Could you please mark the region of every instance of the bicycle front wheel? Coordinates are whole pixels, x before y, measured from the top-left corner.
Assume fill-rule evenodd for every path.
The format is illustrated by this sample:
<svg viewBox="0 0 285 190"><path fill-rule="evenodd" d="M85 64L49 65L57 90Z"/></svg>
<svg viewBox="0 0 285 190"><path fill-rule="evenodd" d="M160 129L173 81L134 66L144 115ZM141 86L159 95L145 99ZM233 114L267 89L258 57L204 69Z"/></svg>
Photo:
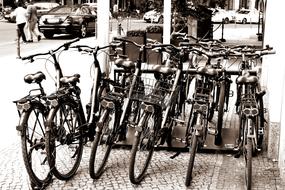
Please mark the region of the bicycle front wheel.
<svg viewBox="0 0 285 190"><path fill-rule="evenodd" d="M198 145L198 138L196 134L197 130L196 132L195 126L197 122L197 114L199 113L193 113L191 122L190 126L192 133L191 137L190 152L190 157L187 170L185 185L188 186L190 185L192 179L192 175L194 164L195 156L197 151Z"/></svg>
<svg viewBox="0 0 285 190"><path fill-rule="evenodd" d="M63 101L59 100L58 105L51 109L47 120L46 143L46 147L49 165L50 165L52 173L60 180L67 180L71 178L76 172L80 164L81 159L83 150L83 140L81 132L78 128L82 125L76 103L70 99L64 99Z"/></svg>
<svg viewBox="0 0 285 190"><path fill-rule="evenodd" d="M135 128L141 128L141 130L137 130L134 136L133 146L132 147L130 160L129 175L130 181L134 184L138 184L143 180L144 176L145 173L149 165L154 151L155 139L158 129L159 122L161 119L161 117L157 117L153 114L148 112L144 112L140 121L137 127Z"/></svg>
<svg viewBox="0 0 285 190"><path fill-rule="evenodd" d="M101 118L100 118L98 123L97 124L97 128L94 142L93 143L90 156L89 165L89 171L91 178L96 179L97 179L102 175L104 167L105 167L113 145L115 140L114 136L115 134L113 131L115 126L113 118L115 116L115 112L110 112L109 110L105 109L103 110L102 111Z"/></svg>
<svg viewBox="0 0 285 190"><path fill-rule="evenodd" d="M47 156L45 150L44 137L45 139L45 128L44 124L46 120L46 110L45 106L39 103L32 103L30 109L22 113L19 126L21 130L21 146L24 163L32 184L41 187L46 185L50 182L52 177L49 166L46 160Z"/></svg>
<svg viewBox="0 0 285 190"><path fill-rule="evenodd" d="M222 142L222 135L223 119L224 112L225 96L225 82L221 82L219 95L218 110L217 127L217 134L215 135L215 139L214 144L216 145L220 145Z"/></svg>

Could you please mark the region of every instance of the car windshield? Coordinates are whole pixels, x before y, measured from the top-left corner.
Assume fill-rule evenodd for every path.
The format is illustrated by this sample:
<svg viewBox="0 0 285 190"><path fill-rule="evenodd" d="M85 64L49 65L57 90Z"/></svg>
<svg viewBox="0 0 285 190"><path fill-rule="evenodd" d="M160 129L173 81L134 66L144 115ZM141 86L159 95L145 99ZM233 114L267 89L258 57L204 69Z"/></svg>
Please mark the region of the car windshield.
<svg viewBox="0 0 285 190"><path fill-rule="evenodd" d="M71 7L67 6L63 6L61 7L57 7L51 10L49 13L56 14L70 14L74 13L75 15L75 13L78 9L80 7Z"/></svg>
<svg viewBox="0 0 285 190"><path fill-rule="evenodd" d="M242 10L242 11L237 12L240 14L248 14L250 12L246 10Z"/></svg>
<svg viewBox="0 0 285 190"><path fill-rule="evenodd" d="M35 3L34 5L38 8L36 9L43 10L48 9L59 6L59 4L55 3Z"/></svg>

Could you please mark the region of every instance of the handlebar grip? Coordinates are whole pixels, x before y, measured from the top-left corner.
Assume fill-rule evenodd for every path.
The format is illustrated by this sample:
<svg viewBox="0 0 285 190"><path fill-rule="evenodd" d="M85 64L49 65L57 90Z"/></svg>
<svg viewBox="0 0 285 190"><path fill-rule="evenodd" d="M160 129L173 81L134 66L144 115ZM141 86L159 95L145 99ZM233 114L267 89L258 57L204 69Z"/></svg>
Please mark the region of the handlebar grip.
<svg viewBox="0 0 285 190"><path fill-rule="evenodd" d="M260 55L267 55L272 54L276 54L276 50L268 49L270 50L266 50L262 51Z"/></svg>
<svg viewBox="0 0 285 190"><path fill-rule="evenodd" d="M133 43L133 42L124 38L120 37L116 37L112 38L116 41L116 40L120 41Z"/></svg>
<svg viewBox="0 0 285 190"><path fill-rule="evenodd" d="M21 57L22 60L25 60L30 59L34 56L28 56L24 57Z"/></svg>
<svg viewBox="0 0 285 190"><path fill-rule="evenodd" d="M72 40L65 43L64 43L63 47L64 45L65 49L68 49L71 44L76 42L80 40L80 38L76 38Z"/></svg>

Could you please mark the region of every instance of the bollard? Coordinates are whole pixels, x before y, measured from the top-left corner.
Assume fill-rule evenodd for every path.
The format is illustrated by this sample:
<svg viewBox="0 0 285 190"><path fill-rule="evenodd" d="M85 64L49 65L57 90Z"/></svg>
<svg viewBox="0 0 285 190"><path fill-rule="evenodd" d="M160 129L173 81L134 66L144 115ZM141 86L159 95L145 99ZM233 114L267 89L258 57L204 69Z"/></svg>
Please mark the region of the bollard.
<svg viewBox="0 0 285 190"><path fill-rule="evenodd" d="M226 40L224 38L224 19L222 19L222 36L220 40L222 42L226 42Z"/></svg>
<svg viewBox="0 0 285 190"><path fill-rule="evenodd" d="M20 53L20 35L19 34L20 32L18 28L16 29L17 33L16 31L17 35L17 41L16 45L17 51L17 58L20 59L21 58Z"/></svg>

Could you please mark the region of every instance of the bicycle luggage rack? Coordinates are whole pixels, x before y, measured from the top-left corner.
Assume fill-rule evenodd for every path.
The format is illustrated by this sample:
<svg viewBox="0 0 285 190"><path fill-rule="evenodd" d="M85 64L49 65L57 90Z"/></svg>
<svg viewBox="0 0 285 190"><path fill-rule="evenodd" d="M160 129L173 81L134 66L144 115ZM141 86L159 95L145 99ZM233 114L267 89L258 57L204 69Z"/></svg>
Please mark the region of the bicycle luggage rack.
<svg viewBox="0 0 285 190"><path fill-rule="evenodd" d="M218 146L214 144L215 135L211 134L208 134L204 146L201 151L233 151L236 144L236 140L238 137L238 115L234 113L235 108L233 102L231 110L234 111L229 111L226 117L224 115L225 120L224 121L225 124L222 130L222 143ZM176 139L181 139L185 134L186 127L181 124L174 127L173 133L173 141L172 143L173 147L169 147L165 144L159 147L159 149L176 150L176 149L185 150L185 143ZM129 126L126 140L118 143L117 145L118 147L123 146L132 146L134 130L134 128ZM119 68L114 70L114 78L117 79L122 73L127 72L124 70ZM230 70L225 72L230 75L239 75L241 72L238 70ZM142 69L142 73L147 74L152 74L155 72L150 69ZM190 74L196 74L196 69L190 69L182 72ZM213 122L209 122L209 128L211 128L211 125L215 125L217 123L213 118ZM249 71L250 75L255 75L258 73L255 71ZM236 101L233 98L232 101ZM188 151L187 147L185 151ZM222 70L220 71L217 72L222 72Z"/></svg>

